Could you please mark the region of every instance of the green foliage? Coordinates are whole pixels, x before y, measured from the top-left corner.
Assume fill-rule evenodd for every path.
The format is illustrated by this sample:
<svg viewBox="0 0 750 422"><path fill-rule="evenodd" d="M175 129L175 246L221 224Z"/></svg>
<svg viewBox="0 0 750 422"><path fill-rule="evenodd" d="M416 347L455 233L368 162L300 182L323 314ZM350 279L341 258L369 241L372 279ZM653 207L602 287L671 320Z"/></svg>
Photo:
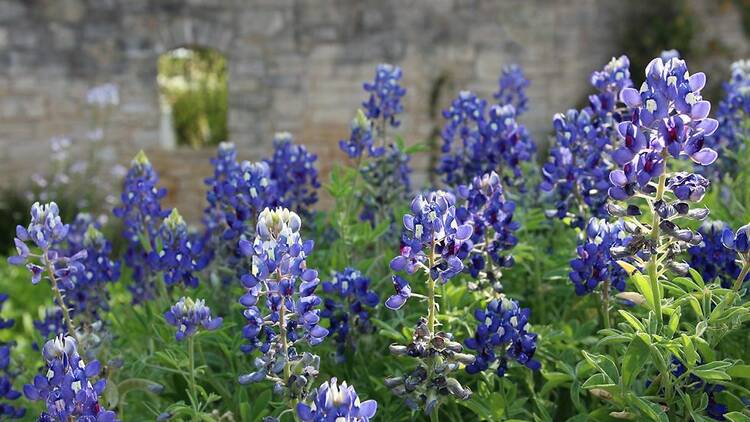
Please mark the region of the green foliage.
<svg viewBox="0 0 750 422"><path fill-rule="evenodd" d="M228 139L227 123L228 105L227 63L225 57L214 49L192 47L190 48L179 48L164 54L159 58L158 69L158 81L163 96L171 108L174 127L178 145L189 146L196 149L217 144Z"/></svg>

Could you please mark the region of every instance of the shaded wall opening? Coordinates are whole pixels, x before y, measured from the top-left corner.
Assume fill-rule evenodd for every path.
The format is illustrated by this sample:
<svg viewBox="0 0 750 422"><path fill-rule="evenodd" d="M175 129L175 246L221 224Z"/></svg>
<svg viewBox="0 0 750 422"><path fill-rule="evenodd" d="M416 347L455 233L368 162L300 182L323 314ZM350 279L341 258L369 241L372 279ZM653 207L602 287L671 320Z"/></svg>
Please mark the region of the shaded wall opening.
<svg viewBox="0 0 750 422"><path fill-rule="evenodd" d="M228 80L227 61L224 55L215 49L193 46L176 48L160 55L158 59L158 67L157 82L159 87L161 118L160 131L161 145L166 148L185 147L194 149L211 148L228 138L227 120L228 112Z"/></svg>

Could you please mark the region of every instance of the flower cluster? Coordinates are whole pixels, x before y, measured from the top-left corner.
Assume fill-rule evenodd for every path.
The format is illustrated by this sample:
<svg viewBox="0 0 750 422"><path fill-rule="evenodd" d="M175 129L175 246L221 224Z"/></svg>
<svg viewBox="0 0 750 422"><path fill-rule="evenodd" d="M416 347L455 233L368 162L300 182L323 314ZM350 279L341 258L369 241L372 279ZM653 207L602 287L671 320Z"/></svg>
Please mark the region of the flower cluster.
<svg viewBox="0 0 750 422"><path fill-rule="evenodd" d="M339 140L339 145L340 149L353 159L359 159L365 151L372 157L376 158L382 156L385 151L384 147L375 145L373 135L372 124L362 110L358 110L356 116L351 123L351 131L349 140Z"/></svg>
<svg viewBox="0 0 750 422"><path fill-rule="evenodd" d="M116 282L120 276L120 261L111 259L112 251L112 245L97 228L97 225L89 214L79 214L70 226L68 237L68 247L70 255L82 250L86 250L86 257L82 261L85 271L75 273L72 277L75 287L66 293L65 302L76 316L82 316L90 322L102 319L100 313L109 310L109 293L106 285Z"/></svg>
<svg viewBox="0 0 750 422"><path fill-rule="evenodd" d="M722 242L722 235L726 228L726 224L722 222L704 222L698 232L702 235L703 242L699 245L689 247L688 252L690 257L689 266L696 270L707 280L718 280L723 288L730 288L737 277L739 276L741 269L737 262L737 254L733 251L726 248Z"/></svg>
<svg viewBox="0 0 750 422"><path fill-rule="evenodd" d="M577 248L577 257L570 261L571 269L569 276L575 287L576 294L580 296L593 292L598 286L603 284L603 289L615 288L620 291L624 291L627 274L615 261L612 256L610 250L625 245L629 240L620 223L610 224L603 220L595 218L591 218L586 226L582 241Z"/></svg>
<svg viewBox="0 0 750 422"><path fill-rule="evenodd" d="M32 275L32 284L37 284L45 273L55 289L59 285L61 289L70 290L74 288L74 275L84 271L83 261L86 257L86 251L82 250L70 255L59 247L65 240L69 231L69 225L62 222L57 204L53 202L43 205L37 203L32 204L30 224L25 228L19 225L16 229L16 236L14 240L18 255L9 257L8 262L13 265L25 265ZM26 242L30 242L41 250L41 254L33 254Z"/></svg>
<svg viewBox="0 0 750 422"><path fill-rule="evenodd" d="M377 404L375 400L368 400L361 402L353 386L348 386L345 381L340 385L336 384L338 380L334 377L320 386L317 390L313 401L310 405L303 403L297 404L297 414L303 422L318 422L335 421L358 422L368 422L375 414L377 410Z"/></svg>
<svg viewBox="0 0 750 422"><path fill-rule="evenodd" d="M46 411L40 415L39 420L44 421L67 421L71 420L105 422L113 422L117 419L115 413L104 409L101 404L100 397L103 393L106 385L106 379L92 380L101 372L101 365L95 360L86 364L78 354L76 342L73 338L60 335L54 339L48 341L43 348L43 354L48 369L45 375L37 375L34 379L33 384L24 385L24 394L31 401L44 401L46 405Z"/></svg>
<svg viewBox="0 0 750 422"><path fill-rule="evenodd" d="M186 223L175 207L163 222L159 234L161 242L161 250L153 250L149 255L149 259L153 268L157 268L163 272L164 281L167 286L172 286L181 283L187 287L197 287L199 282L194 273L204 268L207 264L209 256L204 252L202 239L189 235Z"/></svg>
<svg viewBox="0 0 750 422"><path fill-rule="evenodd" d="M169 324L174 326L178 329L175 335L176 341L181 341L196 334L197 330L200 328L211 331L220 327L223 321L221 317L212 317L210 309L205 305L205 301L201 299L194 300L188 297L182 297L178 302L171 307L169 311L165 312L164 317Z"/></svg>
<svg viewBox="0 0 750 422"><path fill-rule="evenodd" d="M711 104L700 96L700 92L705 85L706 78L704 73L689 74L685 62L679 59L672 59L666 63L657 57L646 68L646 79L640 91L633 88L626 88L621 91L621 100L633 110L633 120L617 124L617 130L623 141L621 147L611 155L620 168L609 174L613 186L608 193L615 199L624 200L638 192L653 193L651 181L664 175L666 170L665 161L668 156L679 158L686 156L698 164L705 166L714 162L717 157L717 152L705 145L705 137L712 134L718 126L716 119L707 118ZM701 176L695 174L690 183L700 186L707 184Z"/></svg>
<svg viewBox="0 0 750 422"><path fill-rule="evenodd" d="M22 394L13 388L13 383L17 375L11 366L11 352L15 344L12 342L6 342L0 341L0 419L4 420L9 419L19 419L25 416L26 409L13 404ZM0 330L8 329L14 325L14 320L11 319L7 320L0 316ZM8 297L6 294L0 294L0 311Z"/></svg>
<svg viewBox="0 0 750 422"><path fill-rule="evenodd" d="M435 191L424 196L420 194L411 202L411 214L404 215L403 220L405 231L402 237L401 253L390 261L390 267L395 271L405 271L409 274L414 274L419 268L428 273L431 279L445 283L460 273L464 268L463 260L468 256L471 248L470 238L473 232L471 224L463 224L456 218L455 197L451 194L441 191ZM397 292L386 300L385 305L391 309L399 309L404 305L409 296L406 292L409 287L400 276L394 275L393 280Z"/></svg>
<svg viewBox="0 0 750 422"><path fill-rule="evenodd" d="M518 222L513 221L515 203L505 197L504 190L499 176L495 171L475 178L469 186L459 186L458 195L465 200L465 204L457 208L456 215L461 223L470 224L473 229L471 240L473 244L472 252L469 258L467 269L471 276L479 281L478 285L471 284L469 288L491 287L497 291L503 290L499 280L502 275L501 269L511 267L515 262L509 251L519 242L514 233L519 227Z"/></svg>
<svg viewBox="0 0 750 422"><path fill-rule="evenodd" d="M491 300L485 309L476 309L474 315L479 324L473 337L465 341L466 347L477 352L475 360L465 368L469 374L475 374L487 370L493 363L497 362L496 372L498 376L505 376L509 360L514 360L533 370L538 370L541 366L540 362L533 358L536 351L537 334L530 332L529 318L530 310L526 308L521 308L517 302L502 296L501 298Z"/></svg>
<svg viewBox="0 0 750 422"><path fill-rule="evenodd" d="M415 329L411 343L407 345L391 344L389 348L391 353L397 356L408 356L419 360L418 365L405 376L392 377L385 380L386 386L396 395L405 399L406 405L413 409L422 407L426 414L431 414L441 396L453 396L464 401L471 397L472 392L468 387L462 386L457 379L448 375L464 365L471 365L474 361L474 356L463 353L463 345L453 340L452 334L439 331L431 334L428 322L425 318L421 318Z"/></svg>
<svg viewBox="0 0 750 422"><path fill-rule="evenodd" d="M322 301L314 294L319 281L317 271L307 268L306 259L313 249L313 241L303 241L300 235L301 221L297 214L287 209L278 208L274 210L266 208L259 214L255 240L251 243L246 240L240 240L240 248L252 261L252 271L242 276L241 281L247 292L240 298L240 303L246 307L244 313L247 323L243 330L243 336L249 342L242 348L246 353L258 349L265 354L273 349L277 363L284 367L298 354L290 350L298 343L303 341L311 345L320 344L328 334L328 330L320 326L319 307ZM259 301L265 300L265 310L261 309ZM283 383L291 381L284 378Z"/></svg>
<svg viewBox="0 0 750 422"><path fill-rule="evenodd" d="M605 111L612 112L615 108L621 91L625 88L630 88L633 84L630 78L630 63L627 56L623 55L618 58L613 57L602 70L593 72L590 79L591 84L599 91L599 94L590 99L592 109L596 111Z"/></svg>
<svg viewBox="0 0 750 422"><path fill-rule="evenodd" d="M375 330L369 319L371 310L379 303L379 295L370 289L370 279L366 277L358 270L348 267L342 271L335 273L332 280L323 282L322 286L325 293L331 296L324 300L324 308L320 314L322 318L328 319L329 323L328 331L332 333L337 344L337 360L341 361L345 360L346 345L353 340L348 334L353 327L358 333L369 334Z"/></svg>
<svg viewBox="0 0 750 422"><path fill-rule="evenodd" d="M605 206L608 197L607 192L610 185L608 176L614 165L608 158L615 140L615 125L623 119L617 105L620 91L631 86L628 57L622 56L610 61L603 70L594 72L591 77L591 83L599 92L589 97L589 105L581 110L572 109L565 113L555 114L553 121L556 137L556 144L551 148L549 160L542 168L542 176L541 191L552 193L555 208L547 212L548 217L562 218L570 218L572 227L583 228L587 217L607 217Z"/></svg>
<svg viewBox="0 0 750 422"><path fill-rule="evenodd" d="M399 83L402 77L402 71L399 67L389 64L381 64L376 67L375 78L373 82L367 82L363 84L364 89L370 94L368 101L362 103L368 118L383 121L379 130L384 131L386 126L398 127L401 123L395 117L404 110L400 100L406 93L406 89L402 87Z"/></svg>
<svg viewBox="0 0 750 422"><path fill-rule="evenodd" d="M503 67L498 83L500 89L493 96L499 104L506 104L513 105L516 111L519 116L528 110L528 99L526 92L531 82L524 76L522 68L516 64Z"/></svg>
<svg viewBox="0 0 750 422"><path fill-rule="evenodd" d="M732 64L730 80L724 84L725 96L719 104L716 115L719 122L719 127L714 136L707 138L707 143L722 155L716 169L719 174L725 174L735 169L742 152L745 148L746 139L750 133L750 128L747 121L750 114L750 60L741 60Z"/></svg>
<svg viewBox="0 0 750 422"><path fill-rule="evenodd" d="M217 156L211 159L214 170L213 176L206 179L208 207L204 210L204 223L208 233L204 241L206 250L211 250L213 257L226 264L226 267L238 270L219 274L221 279L228 281L247 270L237 245L241 235L252 235L253 222L260 210L276 202L276 190L269 164L263 161L253 163L246 161L238 162L236 149L233 143L220 143Z"/></svg>
<svg viewBox="0 0 750 422"><path fill-rule="evenodd" d="M166 189L158 187L159 177L143 151L140 151L133 160L125 178L121 198L122 204L114 209L114 215L123 220L123 230L122 234L128 245L124 257L125 264L133 270L133 283L128 287L132 294L134 303L139 303L155 297L155 274L157 269L152 266L153 260L148 259L149 254L155 249L155 241L159 233L162 221L171 212L161 208L161 199L167 194Z"/></svg>
<svg viewBox="0 0 750 422"><path fill-rule="evenodd" d="M526 128L516 121L516 109L511 105L494 105L488 108L486 101L467 91L462 91L447 110L442 113L448 121L440 134L443 140L441 161L436 171L443 175L448 186L471 182L472 178L495 170L504 176L509 180L517 181L521 175L520 162L531 160L536 147ZM455 145L457 139L460 143Z"/></svg>
<svg viewBox="0 0 750 422"><path fill-rule="evenodd" d="M318 199L316 190L321 186L318 180L318 172L315 167L316 155L309 152L305 146L295 144L291 134L285 132L276 134L274 138L274 149L273 156L267 161L270 168L271 179L275 182L276 194L275 205L291 209L304 215L309 213L309 208L316 203Z"/></svg>

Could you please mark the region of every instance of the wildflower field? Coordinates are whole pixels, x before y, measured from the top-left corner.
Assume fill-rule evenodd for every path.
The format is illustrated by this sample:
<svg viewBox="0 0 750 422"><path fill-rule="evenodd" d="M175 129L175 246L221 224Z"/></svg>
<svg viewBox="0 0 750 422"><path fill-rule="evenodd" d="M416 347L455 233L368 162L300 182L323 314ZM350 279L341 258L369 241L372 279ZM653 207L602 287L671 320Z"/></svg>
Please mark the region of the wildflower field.
<svg viewBox="0 0 750 422"><path fill-rule="evenodd" d="M709 102L700 95L709 75L692 68L672 50L633 70L627 57L619 56L591 74L587 105L550 116L550 141L533 139L524 124L526 110L534 106L525 93L529 83L518 65L504 68L492 99L462 90L443 113L442 143L433 186L414 186L409 159L427 147L399 136L400 123L409 117L400 67L382 63L363 87L361 109L352 111L350 136L337 144L350 160L336 164L325 180L318 174L318 158L288 133L276 134L272 156L255 162L239 161L234 144L221 142L211 162L214 172L205 179L205 208L201 224L187 224L178 210L167 207L157 163L136 150L111 205L99 210L95 183L64 203L49 189L65 172L56 167L12 239L9 257L0 264L0 420L77 421L502 421L750 421L750 305L744 284L750 269L750 169L746 166L750 105L750 62L735 62L720 101ZM92 93L92 102L116 102L116 88L107 85ZM330 207L317 204L320 195L331 197Z"/></svg>

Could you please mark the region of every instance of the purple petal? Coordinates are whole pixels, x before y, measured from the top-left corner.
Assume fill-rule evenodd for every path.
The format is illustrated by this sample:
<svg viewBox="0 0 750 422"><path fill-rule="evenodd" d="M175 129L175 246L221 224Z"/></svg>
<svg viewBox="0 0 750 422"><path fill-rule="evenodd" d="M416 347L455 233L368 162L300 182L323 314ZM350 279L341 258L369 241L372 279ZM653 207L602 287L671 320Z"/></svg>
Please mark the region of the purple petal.
<svg viewBox="0 0 750 422"><path fill-rule="evenodd" d="M710 118L707 118L702 120L696 127L703 131L703 135L708 136L714 133L717 128L718 128L719 124L718 120Z"/></svg>
<svg viewBox="0 0 750 422"><path fill-rule="evenodd" d="M699 120L703 119L707 117L711 109L711 105L709 101L702 100L693 105L690 113L691 117L695 120Z"/></svg>
<svg viewBox="0 0 750 422"><path fill-rule="evenodd" d="M390 268L394 271L400 271L404 270L407 266L408 265L408 261L406 257L400 255L393 258L390 263Z"/></svg>
<svg viewBox="0 0 750 422"><path fill-rule="evenodd" d="M629 107L634 108L640 106L641 102L641 97L639 93L636 89L632 88L624 88L621 92L620 97L622 101Z"/></svg>
<svg viewBox="0 0 750 422"><path fill-rule="evenodd" d="M407 299L406 297L396 294L398 295L393 295L388 298L385 303L386 307L392 310L397 310L401 308L405 303Z"/></svg>
<svg viewBox="0 0 750 422"><path fill-rule="evenodd" d="M697 152L690 157L695 162L704 166L712 164L718 157L718 153L712 149L706 147Z"/></svg>
<svg viewBox="0 0 750 422"><path fill-rule="evenodd" d="M699 91L705 87L706 81L706 77L703 72L699 72L690 76L689 81L689 85L691 90L695 92Z"/></svg>
<svg viewBox="0 0 750 422"><path fill-rule="evenodd" d="M460 241L464 241L468 239L471 235L473 233L473 229L471 225L467 224L466 224L459 226L456 231L456 236L455 234L456 239Z"/></svg>
<svg viewBox="0 0 750 422"><path fill-rule="evenodd" d="M377 410L377 402L374 400L368 400L360 403L360 407L359 416L361 417L370 418L374 417Z"/></svg>

